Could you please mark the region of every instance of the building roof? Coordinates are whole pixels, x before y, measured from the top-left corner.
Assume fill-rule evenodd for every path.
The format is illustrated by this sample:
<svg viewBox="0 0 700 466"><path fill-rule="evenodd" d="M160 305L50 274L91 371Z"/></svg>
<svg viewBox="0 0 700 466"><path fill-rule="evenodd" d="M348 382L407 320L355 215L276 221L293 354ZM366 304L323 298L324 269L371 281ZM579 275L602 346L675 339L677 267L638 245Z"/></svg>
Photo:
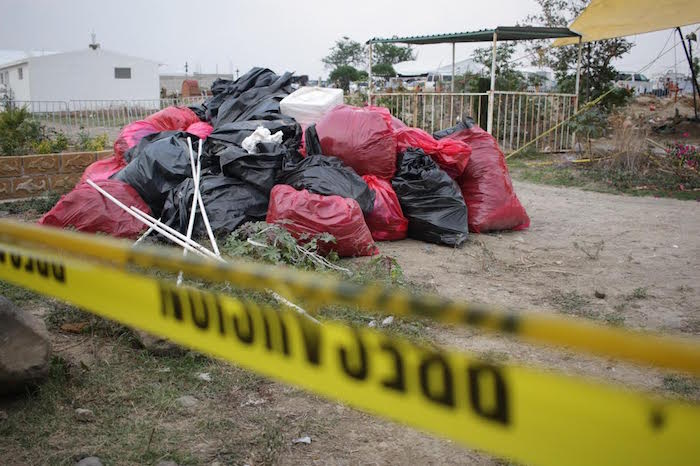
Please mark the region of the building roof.
<svg viewBox="0 0 700 466"><path fill-rule="evenodd" d="M111 55L115 55L132 59L132 60L145 61L154 63L158 63L157 61L139 57L136 57L118 52L100 48L93 50L88 48L65 52L28 52L12 50L8 50L0 51L0 68L4 68L13 66L30 61L39 60L50 57L77 55L91 53Z"/></svg>
<svg viewBox="0 0 700 466"><path fill-rule="evenodd" d="M393 65L394 69L399 76L405 77L426 75L430 73L448 75L452 73L452 64L444 61L439 63L433 64L418 60L400 62ZM468 72L473 73L479 73L487 68L481 64L476 62L472 59L467 58L455 62L455 73L459 75L464 74Z"/></svg>
<svg viewBox="0 0 700 466"><path fill-rule="evenodd" d="M20 50L0 49L0 67L12 66L26 62L30 58L56 54L56 51L26 51Z"/></svg>
<svg viewBox="0 0 700 466"><path fill-rule="evenodd" d="M499 26L494 29L486 29L477 31L417 36L412 36L385 38L373 38L367 41L368 44L381 43L400 43L420 45L444 43L483 42L493 41L494 32L499 40L505 41L512 40L526 40L556 38L573 37L577 37L580 35L566 28L555 27L511 26Z"/></svg>

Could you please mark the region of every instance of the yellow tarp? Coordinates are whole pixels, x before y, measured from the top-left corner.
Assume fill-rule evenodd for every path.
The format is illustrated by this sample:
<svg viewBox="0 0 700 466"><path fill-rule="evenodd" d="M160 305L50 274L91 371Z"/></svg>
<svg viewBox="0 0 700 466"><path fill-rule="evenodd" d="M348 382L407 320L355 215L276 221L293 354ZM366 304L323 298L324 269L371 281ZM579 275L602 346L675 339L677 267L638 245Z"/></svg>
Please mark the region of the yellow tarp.
<svg viewBox="0 0 700 466"><path fill-rule="evenodd" d="M588 42L649 32L692 24L700 23L700 0L592 0L588 7L581 13L569 27L573 31L582 34L582 42ZM559 39L554 42L554 47L578 43L578 38L573 37Z"/></svg>

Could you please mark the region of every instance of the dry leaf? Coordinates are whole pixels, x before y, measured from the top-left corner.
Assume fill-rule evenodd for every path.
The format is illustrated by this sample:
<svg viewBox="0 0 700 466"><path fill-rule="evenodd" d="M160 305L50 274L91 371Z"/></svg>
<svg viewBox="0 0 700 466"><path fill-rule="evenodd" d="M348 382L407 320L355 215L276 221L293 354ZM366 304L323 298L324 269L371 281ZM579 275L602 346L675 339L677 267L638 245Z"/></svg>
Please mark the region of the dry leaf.
<svg viewBox="0 0 700 466"><path fill-rule="evenodd" d="M84 322L66 323L61 325L61 330L71 333L81 333L90 323L86 321Z"/></svg>

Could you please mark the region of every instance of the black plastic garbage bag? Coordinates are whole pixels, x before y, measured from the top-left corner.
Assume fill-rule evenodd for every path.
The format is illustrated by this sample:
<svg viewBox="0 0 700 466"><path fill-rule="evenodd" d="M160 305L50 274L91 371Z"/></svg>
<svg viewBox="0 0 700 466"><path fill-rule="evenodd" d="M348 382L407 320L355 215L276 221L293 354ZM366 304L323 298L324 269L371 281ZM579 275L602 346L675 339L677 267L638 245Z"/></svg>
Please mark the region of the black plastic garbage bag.
<svg viewBox="0 0 700 466"><path fill-rule="evenodd" d="M319 137L316 128L316 124L314 123L307 127L304 135L306 156L322 154L322 150Z"/></svg>
<svg viewBox="0 0 700 466"><path fill-rule="evenodd" d="M468 229L466 205L458 185L428 156L420 149L409 148L402 155L398 170L392 181L392 186L398 197L404 216L409 220L408 237L434 243L440 243L453 246L461 246L467 238Z"/></svg>
<svg viewBox="0 0 700 466"><path fill-rule="evenodd" d="M292 73L286 73L271 85L264 87L256 87L245 92L235 98L228 98L220 106L216 119L212 120L213 126L217 127L223 124L231 122L258 119L278 119L282 117L280 106L280 102L292 92L291 83Z"/></svg>
<svg viewBox="0 0 700 466"><path fill-rule="evenodd" d="M250 135L260 126L267 128L273 134L282 131L283 135L283 145L291 151L296 151L300 144L302 131L300 125L293 119L285 116L284 118L275 120L255 120L241 121L223 124L215 129L207 138L205 144L205 152L211 155L218 155L218 153L228 148L232 143L240 147L243 140Z"/></svg>
<svg viewBox="0 0 700 466"><path fill-rule="evenodd" d="M202 105L204 104L200 104L196 105L188 106L188 108L194 112L200 120L201 121L207 121L206 110L206 108Z"/></svg>
<svg viewBox="0 0 700 466"><path fill-rule="evenodd" d="M256 190L252 185L238 179L222 176L203 176L200 183L200 189L202 198L212 230L217 237L227 236L242 224L249 221L260 221L265 219L268 205L268 197ZM172 190L167 198L162 214L162 222L186 235L189 218L191 211L194 189L193 179L189 178ZM194 237L207 235L203 219L198 206L193 231Z"/></svg>
<svg viewBox="0 0 700 466"><path fill-rule="evenodd" d="M275 183L288 152L284 145L275 143L258 143L257 148L257 153L249 154L245 149L232 144L218 154L221 171L225 176L234 177L247 182L268 196Z"/></svg>
<svg viewBox="0 0 700 466"><path fill-rule="evenodd" d="M280 101L293 91L292 84L294 80L293 74L288 72L280 76L268 69L254 68L236 81L216 80L212 86L213 97L204 103L208 117L215 128L223 124L238 121L257 119L278 119L282 116L280 112Z"/></svg>
<svg viewBox="0 0 700 466"><path fill-rule="evenodd" d="M212 121L217 117L219 108L224 101L229 98L236 98L242 93L256 86L268 86L274 82L278 77L274 72L266 68L255 67L234 81L222 79L215 80L211 87L213 96L202 104L206 110L208 119Z"/></svg>
<svg viewBox="0 0 700 466"><path fill-rule="evenodd" d="M433 137L437 140L442 139L451 135L457 132L470 128L474 126L474 121L471 117L467 117L457 122L455 126L433 133Z"/></svg>
<svg viewBox="0 0 700 466"><path fill-rule="evenodd" d="M281 172L277 180L277 184L289 185L298 190L305 189L313 193L324 195L335 195L356 200L364 214L370 213L374 206L375 194L361 177L339 159L335 157L322 155L312 155L300 160L292 154L286 159Z"/></svg>
<svg viewBox="0 0 700 466"><path fill-rule="evenodd" d="M167 194L185 179L192 176L191 166L187 141L187 137L191 137L195 154L198 142L198 137L185 132L162 132L144 137L138 144L125 153L125 159L130 160L127 166L111 177L132 186L149 206L156 217L160 216Z"/></svg>

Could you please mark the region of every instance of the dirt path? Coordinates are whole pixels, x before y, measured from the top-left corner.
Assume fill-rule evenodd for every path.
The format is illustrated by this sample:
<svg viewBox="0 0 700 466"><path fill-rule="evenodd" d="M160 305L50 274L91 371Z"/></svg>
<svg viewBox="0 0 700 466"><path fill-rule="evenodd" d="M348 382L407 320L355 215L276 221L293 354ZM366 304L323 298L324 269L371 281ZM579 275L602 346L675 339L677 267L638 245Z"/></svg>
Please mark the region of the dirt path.
<svg viewBox="0 0 700 466"><path fill-rule="evenodd" d="M410 240L380 245L381 252L396 258L409 280L431 284L440 295L524 309L571 313L633 328L642 328L674 333L700 334L700 290L696 282L700 276L700 206L697 202L621 196L516 182L516 189L532 220L532 227L528 231L486 235L473 235L464 249L454 250ZM640 367L521 344L506 338L483 335L467 330L437 326L430 329L431 337L446 345L511 360L540 364L603 379L628 383L649 389L665 390L662 374ZM486 457L455 449L450 443L433 440L393 426L384 426L382 435L363 448L374 453L347 457L359 462L402 463L401 458L416 458L416 463L497 464ZM375 422L367 419L370 433L375 430ZM604 299L595 298L595 290L606 294ZM349 449L354 442L351 437L344 440ZM356 432L368 432L365 427L355 426Z"/></svg>
<svg viewBox="0 0 700 466"><path fill-rule="evenodd" d="M533 222L528 231L472 236L464 248L456 250L411 240L380 244L381 253L397 259L409 280L430 285L441 295L540 312L563 312L591 318L607 323L681 334L700 334L700 289L696 283L700 274L700 206L697 202L621 196L516 182L516 189ZM319 443L306 451L292 450L283 463L308 462L313 459L333 464L504 464L489 457L390 423L345 410L346 416L330 416L338 424L319 439ZM434 326L428 330L432 339L445 345L489 355L500 359L537 364L653 390L668 391L662 373L632 365L522 344L506 338L486 335L467 330ZM697 399L700 394L695 390L684 395ZM606 294L604 299L595 298L595 290ZM316 407L319 415L325 416L326 408Z"/></svg>
<svg viewBox="0 0 700 466"><path fill-rule="evenodd" d="M698 202L620 196L516 182L517 192L533 221L529 231L471 236L465 247L456 250L411 240L380 244L381 253L396 258L408 280L426 285L442 295L538 312L568 313L611 324L696 336L700 334L700 209ZM119 420L137 430L129 436L118 432L113 440L119 444L146 449L143 438L156 433L154 444L163 450L154 459L181 454L179 464L268 464L438 464L501 465L507 462L307 394L298 390L258 378L221 362L201 362L171 380L159 373L161 366L183 364L178 359L160 359L129 349L126 354L109 351L99 358L110 364L96 365L91 370L100 385L109 377L116 377L114 384L121 383L120 375L114 375L126 359L138 357L142 367L124 366L127 383L123 392L109 398L131 400L140 388L170 386L159 405L149 398L137 408L118 401L113 408ZM480 334L468 329L429 325L427 337L443 345L484 354L496 359L539 365L700 400L697 383L666 377L660 372L614 361L522 344L507 338ZM99 429L65 424L65 438L52 435L42 447L62 462L79 448L99 455L105 446L80 443L76 438L95 439ZM12 444L4 464L20 464L41 456L17 442ZM172 407L172 399L183 394L196 394L200 401L195 414ZM227 381L215 387L191 380L194 369L211 371L215 380ZM62 406L71 406L75 398L92 396L96 389L86 382L68 395ZM313 437L311 445L292 445L292 439L305 435ZM96 345L87 341L85 349L71 348L80 355ZM123 458L117 464L140 464ZM605 293L605 298L596 298L594 292Z"/></svg>

